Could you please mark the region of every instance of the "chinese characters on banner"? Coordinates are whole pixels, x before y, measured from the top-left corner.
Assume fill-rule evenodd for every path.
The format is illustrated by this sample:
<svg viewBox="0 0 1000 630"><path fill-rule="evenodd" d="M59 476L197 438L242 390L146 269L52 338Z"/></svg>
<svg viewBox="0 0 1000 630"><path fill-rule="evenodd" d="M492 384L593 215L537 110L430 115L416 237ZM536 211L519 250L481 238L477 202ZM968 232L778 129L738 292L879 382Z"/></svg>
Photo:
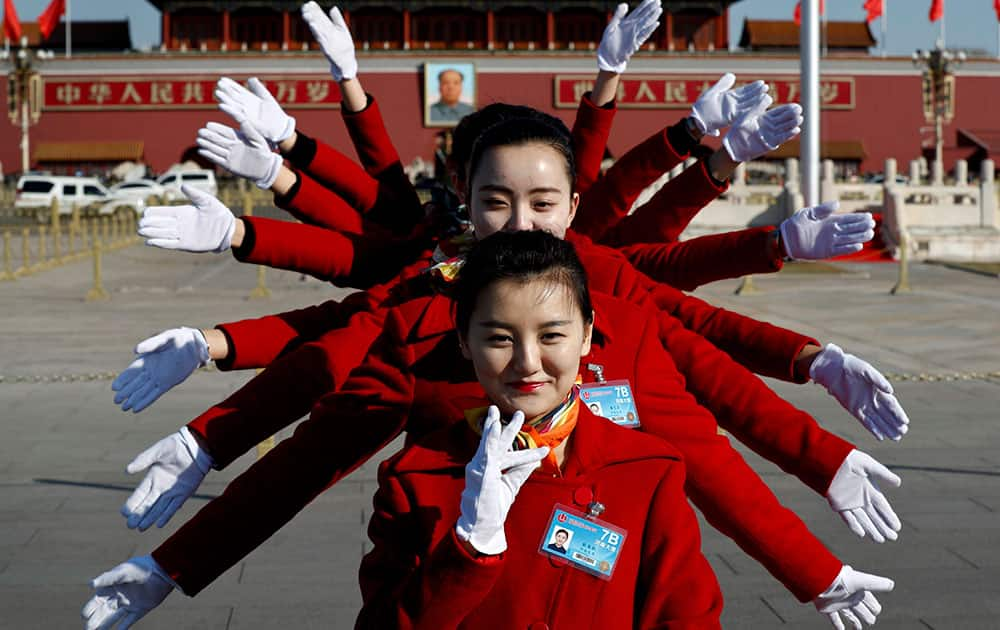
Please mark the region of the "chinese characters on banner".
<svg viewBox="0 0 1000 630"><path fill-rule="evenodd" d="M637 75L624 77L620 80L617 98L618 107L625 109L649 108L656 109L689 108L703 91L713 85L718 77L704 77L685 75ZM823 109L855 109L854 79L849 77L822 77L820 85ZM593 86L593 76L581 75L557 75L554 80L554 99L556 108L576 108L583 94L591 90ZM801 96L799 79L795 77L766 78L770 93L776 104L799 102ZM744 84L749 81L743 81L736 86Z"/></svg>
<svg viewBox="0 0 1000 630"><path fill-rule="evenodd" d="M217 107L213 94L217 77L159 78L155 81L144 78L71 78L46 76L44 87L45 100L44 109L48 111L76 111L106 109L125 110L188 109L213 109ZM340 91L330 77L310 76L272 78L260 78L282 106L289 109L322 108L338 108L340 100Z"/></svg>

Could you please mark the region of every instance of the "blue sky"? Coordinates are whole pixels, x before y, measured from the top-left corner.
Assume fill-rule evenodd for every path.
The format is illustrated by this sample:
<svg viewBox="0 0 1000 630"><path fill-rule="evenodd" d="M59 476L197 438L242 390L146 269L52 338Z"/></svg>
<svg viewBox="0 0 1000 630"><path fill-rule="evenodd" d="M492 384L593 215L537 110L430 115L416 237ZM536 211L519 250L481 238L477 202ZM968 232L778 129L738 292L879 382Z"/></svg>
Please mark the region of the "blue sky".
<svg viewBox="0 0 1000 630"><path fill-rule="evenodd" d="M992 0L945 0L947 43L951 48L981 49L997 55L997 22ZM69 0L74 18L85 19L130 19L133 44L139 47L159 44L160 32L159 13L145 0ZM918 48L932 48L938 35L938 26L928 22L927 15L931 0L886 0L889 15L888 50L890 54L908 55ZM791 19L796 0L742 0L731 8L731 40L738 41L745 17L768 19ZM863 0L827 0L828 18L834 20L859 20L864 19ZM13 0L22 21L34 21L50 0ZM877 20L871 25L876 38L880 37L880 26Z"/></svg>

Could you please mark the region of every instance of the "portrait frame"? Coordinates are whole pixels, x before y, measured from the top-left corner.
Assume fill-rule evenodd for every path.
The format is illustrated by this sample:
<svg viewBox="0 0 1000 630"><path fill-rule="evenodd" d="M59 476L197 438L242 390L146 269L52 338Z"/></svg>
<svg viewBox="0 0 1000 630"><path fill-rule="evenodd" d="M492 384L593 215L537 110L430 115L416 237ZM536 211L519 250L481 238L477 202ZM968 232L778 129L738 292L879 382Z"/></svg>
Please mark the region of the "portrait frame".
<svg viewBox="0 0 1000 630"><path fill-rule="evenodd" d="M450 128L456 126L461 117L477 109L478 93L478 80L475 63L469 61L449 60L424 62L423 69L423 115L424 127L431 128ZM440 75L449 70L458 72L461 76L462 91L458 101L461 115L449 113L447 118L443 117L435 107L441 102Z"/></svg>

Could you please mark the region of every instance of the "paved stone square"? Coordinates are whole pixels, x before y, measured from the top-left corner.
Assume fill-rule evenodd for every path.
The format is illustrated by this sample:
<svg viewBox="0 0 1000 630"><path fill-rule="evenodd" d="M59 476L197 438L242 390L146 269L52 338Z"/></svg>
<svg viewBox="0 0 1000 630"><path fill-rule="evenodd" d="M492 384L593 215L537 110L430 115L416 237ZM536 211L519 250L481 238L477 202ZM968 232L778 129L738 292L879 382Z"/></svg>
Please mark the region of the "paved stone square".
<svg viewBox="0 0 1000 630"><path fill-rule="evenodd" d="M182 325L201 326L307 305L344 293L316 280L301 281L298 274L268 271L271 299L247 300L256 280L255 269L224 255L194 256L135 246L107 255L105 282L111 301L86 304L82 299L90 285L90 263L84 261L1 285L0 419L0 603L4 628L80 628L79 610L90 594L87 580L134 554L148 552L253 461L254 452L209 478L198 493L165 528L140 534L127 529L117 510L139 478L126 475L123 467L133 456L245 382L252 374L202 370L141 414L123 413L113 405L109 377L127 366L135 342L166 328ZM785 397L901 474L903 486L887 494L904 524L899 542L880 545L856 538L814 493L754 455L745 455L766 481L842 559L857 569L894 577L897 590L883 597L879 628L988 629L1000 628L1000 378L933 380L943 375L1000 372L1000 280L925 264L912 269L913 294L888 296L895 279L895 265L840 265L841 274L786 273L756 279L760 295L734 297L735 281L716 283L695 293L711 302L837 343L888 373L925 378L893 382L914 427L901 443L878 444L818 386L770 383ZM324 495L281 532L193 600L176 593L138 625L144 628L351 628L360 600L355 571L368 546L366 535L376 460ZM726 599L725 628L828 628L810 605L802 605L730 541L703 524L704 548L720 579Z"/></svg>

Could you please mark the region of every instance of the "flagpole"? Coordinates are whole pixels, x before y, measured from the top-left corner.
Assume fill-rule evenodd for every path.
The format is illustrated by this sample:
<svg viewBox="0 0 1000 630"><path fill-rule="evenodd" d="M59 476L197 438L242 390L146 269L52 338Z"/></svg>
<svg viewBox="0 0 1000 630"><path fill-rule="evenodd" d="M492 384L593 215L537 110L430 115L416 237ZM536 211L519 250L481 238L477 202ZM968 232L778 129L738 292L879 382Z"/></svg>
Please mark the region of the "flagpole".
<svg viewBox="0 0 1000 630"><path fill-rule="evenodd" d="M66 47L65 54L66 58L70 58L72 49L71 22L71 0L66 0L65 8L66 34Z"/></svg>
<svg viewBox="0 0 1000 630"><path fill-rule="evenodd" d="M942 10L940 22L940 33L941 47L942 49L946 48L946 37L945 14L942 6Z"/></svg>
<svg viewBox="0 0 1000 630"><path fill-rule="evenodd" d="M801 103L804 114L800 147L801 179L801 189L806 206L816 205L819 201L820 136L819 75L820 27L819 0L802 0L800 40L800 65Z"/></svg>
<svg viewBox="0 0 1000 630"><path fill-rule="evenodd" d="M884 59L887 55L887 8L888 0L882 0L881 30L882 44L882 56Z"/></svg>

